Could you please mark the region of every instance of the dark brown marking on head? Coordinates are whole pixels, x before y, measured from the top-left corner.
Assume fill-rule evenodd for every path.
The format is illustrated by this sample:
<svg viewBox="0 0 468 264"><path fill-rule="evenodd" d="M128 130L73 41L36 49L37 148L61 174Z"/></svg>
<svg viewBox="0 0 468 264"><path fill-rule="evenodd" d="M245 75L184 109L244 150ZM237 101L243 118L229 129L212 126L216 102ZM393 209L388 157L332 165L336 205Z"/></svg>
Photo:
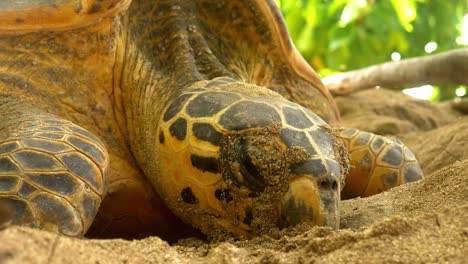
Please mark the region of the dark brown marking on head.
<svg viewBox="0 0 468 264"><path fill-rule="evenodd" d="M187 112L190 116L195 117L208 117L213 115L219 112L241 98L237 95L232 93L222 92L206 92L208 93L203 93L199 95L190 102L187 107Z"/></svg>
<svg viewBox="0 0 468 264"><path fill-rule="evenodd" d="M322 155L329 157L334 157L333 142L331 137L325 130L321 129L316 129L314 130L309 132L309 134L315 143L318 147Z"/></svg>
<svg viewBox="0 0 468 264"><path fill-rule="evenodd" d="M306 135L305 132L292 130L293 129L284 128L282 129L281 130L281 138L287 147L291 147L295 146L302 147L310 154L313 155L317 154L317 152L310 143L309 140Z"/></svg>
<svg viewBox="0 0 468 264"><path fill-rule="evenodd" d="M193 193L190 187L187 187L183 189L181 193L182 200L186 203L190 204L194 204L198 203L198 200Z"/></svg>
<svg viewBox="0 0 468 264"><path fill-rule="evenodd" d="M285 227L291 225L296 225L300 223L306 219L314 219L314 212L312 208L306 207L305 203L301 200L296 202L295 198L291 191L288 191L287 200L283 204L281 208L281 215L282 225Z"/></svg>
<svg viewBox="0 0 468 264"><path fill-rule="evenodd" d="M11 160L9 157L2 157L4 158L0 158L0 172L5 173L16 173L20 171L19 167L13 162Z"/></svg>
<svg viewBox="0 0 468 264"><path fill-rule="evenodd" d="M166 122L173 118L175 116L182 110L183 106L188 98L192 96L191 94L183 94L174 100L164 114L163 119Z"/></svg>
<svg viewBox="0 0 468 264"><path fill-rule="evenodd" d="M372 134L371 134L367 132L361 132L358 137L358 138L355 143L355 145L357 145L362 146L367 144L372 137Z"/></svg>
<svg viewBox="0 0 468 264"><path fill-rule="evenodd" d="M220 201L226 201L224 202L228 203L233 200L233 198L228 189L216 189L215 192L215 197Z"/></svg>
<svg viewBox="0 0 468 264"><path fill-rule="evenodd" d="M382 161L395 167L400 166L403 161L403 155L402 151L401 146L395 145L388 149L382 159Z"/></svg>
<svg viewBox="0 0 468 264"><path fill-rule="evenodd" d="M327 164L329 169L330 174L335 177L340 177L341 173L340 170L340 164L338 162L334 160L326 159Z"/></svg>
<svg viewBox="0 0 468 264"><path fill-rule="evenodd" d="M40 153L29 151L24 150L24 151L17 152L12 155L15 160L20 163L23 168L30 169L56 169L60 167L60 164L50 155L44 153Z"/></svg>
<svg viewBox="0 0 468 264"><path fill-rule="evenodd" d="M373 140L371 147L376 150L380 149L381 147L384 143L385 142L383 138L379 136L377 136L375 140Z"/></svg>
<svg viewBox="0 0 468 264"><path fill-rule="evenodd" d="M244 210L245 216L243 222L245 224L249 226L251 225L253 218L253 211L251 207L249 206L247 206Z"/></svg>
<svg viewBox="0 0 468 264"><path fill-rule="evenodd" d="M392 173L384 174L382 177L382 178L384 182L384 186L388 187L392 187L396 185L398 179L398 175L394 172L390 172Z"/></svg>
<svg viewBox="0 0 468 264"><path fill-rule="evenodd" d="M404 171L404 178L407 183L410 182L418 181L418 180L422 179L423 173L418 163L414 162L416 163L411 163L407 165L406 169Z"/></svg>
<svg viewBox="0 0 468 264"><path fill-rule="evenodd" d="M365 154L359 162L360 171L364 174L362 175L367 175L371 172L373 163L371 157L372 154L368 152L365 153Z"/></svg>
<svg viewBox="0 0 468 264"><path fill-rule="evenodd" d="M222 115L219 121L220 125L221 125L227 129L237 131L250 128L254 128L265 127L275 122L281 122L280 116L273 107L262 103L258 103L249 101L244 101L236 104L229 109L224 113Z"/></svg>
<svg viewBox="0 0 468 264"><path fill-rule="evenodd" d="M202 170L204 172L210 172L215 174L219 173L219 168L218 161L216 158L210 157L204 157L193 154L191 156L191 161L192 165L198 169Z"/></svg>
<svg viewBox="0 0 468 264"><path fill-rule="evenodd" d="M294 174L299 174L310 175L314 177L322 176L323 175L327 174L327 170L321 159L310 159L299 163L293 164L290 167L291 172Z"/></svg>
<svg viewBox="0 0 468 264"><path fill-rule="evenodd" d="M350 138L354 136L354 135L358 133L358 130L354 128L349 128L347 129L346 129L340 132L340 136L347 138Z"/></svg>
<svg viewBox="0 0 468 264"><path fill-rule="evenodd" d="M16 18L15 21L16 23L20 24L25 22L25 20L21 18Z"/></svg>
<svg viewBox="0 0 468 264"><path fill-rule="evenodd" d="M283 110L283 114L285 118L287 124L288 124L296 128L302 129L307 128L313 125L311 121L307 118L303 112L299 109L288 107L284 107Z"/></svg>
<svg viewBox="0 0 468 264"><path fill-rule="evenodd" d="M179 140L184 140L186 136L187 132L187 121L183 118L179 118L170 126L169 130L171 135L175 137Z"/></svg>
<svg viewBox="0 0 468 264"><path fill-rule="evenodd" d="M165 140L164 132L162 131L160 131L159 136L159 142L160 144L164 144Z"/></svg>
<svg viewBox="0 0 468 264"><path fill-rule="evenodd" d="M203 141L207 141L216 146L220 146L220 141L222 137L222 134L217 131L213 126L207 123L194 123L192 128L193 134L194 132L195 137Z"/></svg>
<svg viewBox="0 0 468 264"><path fill-rule="evenodd" d="M329 116L325 115L320 115L320 116L305 108L303 108L306 114L312 122L313 123L316 125L326 125L329 118Z"/></svg>
<svg viewBox="0 0 468 264"><path fill-rule="evenodd" d="M74 193L79 189L78 184L72 177L69 173L38 173L40 174L35 173L33 174L31 173L26 175L27 178L38 185L43 187L48 190L64 195L70 195Z"/></svg>

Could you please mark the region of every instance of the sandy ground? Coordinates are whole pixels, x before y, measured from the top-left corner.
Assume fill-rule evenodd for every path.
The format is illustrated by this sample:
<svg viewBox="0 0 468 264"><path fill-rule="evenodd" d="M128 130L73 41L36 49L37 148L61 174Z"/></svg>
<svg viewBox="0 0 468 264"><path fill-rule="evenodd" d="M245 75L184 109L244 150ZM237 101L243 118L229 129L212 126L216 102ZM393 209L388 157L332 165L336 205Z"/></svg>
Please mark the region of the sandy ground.
<svg viewBox="0 0 468 264"><path fill-rule="evenodd" d="M421 181L403 186L369 198L348 200L341 203L341 230L319 227L309 228L303 227L281 232L273 237L260 237L247 241L235 241L231 240L209 244L195 239L186 239L172 246L156 237L130 241L116 239L106 240L75 239L21 227L10 227L0 232L0 264L9 263L192 263L408 263L468 263L468 114L468 102L436 104L411 99L398 93L382 90L371 90L337 99L343 118L344 125L398 137L413 150L421 162L426 177Z"/></svg>

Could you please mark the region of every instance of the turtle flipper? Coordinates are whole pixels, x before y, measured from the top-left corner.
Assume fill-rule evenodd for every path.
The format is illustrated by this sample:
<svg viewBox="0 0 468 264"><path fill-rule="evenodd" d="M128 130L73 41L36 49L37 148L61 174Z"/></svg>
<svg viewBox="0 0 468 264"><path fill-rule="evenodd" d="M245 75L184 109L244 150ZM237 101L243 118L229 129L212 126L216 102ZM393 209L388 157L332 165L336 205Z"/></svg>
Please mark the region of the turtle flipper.
<svg viewBox="0 0 468 264"><path fill-rule="evenodd" d="M416 181L422 178L423 174L419 164L412 152L398 140L394 140L367 132L360 131L354 128L340 130L339 137L345 144L350 154L350 170L340 197L344 199L354 198L359 196L364 197L376 194L405 183Z"/></svg>
<svg viewBox="0 0 468 264"><path fill-rule="evenodd" d="M0 201L8 206L13 212L11 224L25 225L57 232L72 236L81 236L87 231L95 216L108 186L108 181L106 177L106 169L108 165L108 157L104 146L99 140L87 131L73 123L5 98L0 98L0 167Z"/></svg>

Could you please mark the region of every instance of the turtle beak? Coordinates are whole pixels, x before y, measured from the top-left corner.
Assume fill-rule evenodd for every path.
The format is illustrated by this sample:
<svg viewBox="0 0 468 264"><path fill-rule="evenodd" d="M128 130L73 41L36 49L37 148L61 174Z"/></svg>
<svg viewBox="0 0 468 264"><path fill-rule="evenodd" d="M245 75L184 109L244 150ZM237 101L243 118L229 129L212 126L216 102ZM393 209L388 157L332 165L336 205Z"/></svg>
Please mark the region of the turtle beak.
<svg viewBox="0 0 468 264"><path fill-rule="evenodd" d="M320 179L306 175L299 175L291 179L288 190L279 203L279 222L281 227L293 226L302 223L308 223L313 225L328 226L337 229L339 226L339 216L338 203L340 198L339 189L335 186L338 182L332 177L328 176Z"/></svg>

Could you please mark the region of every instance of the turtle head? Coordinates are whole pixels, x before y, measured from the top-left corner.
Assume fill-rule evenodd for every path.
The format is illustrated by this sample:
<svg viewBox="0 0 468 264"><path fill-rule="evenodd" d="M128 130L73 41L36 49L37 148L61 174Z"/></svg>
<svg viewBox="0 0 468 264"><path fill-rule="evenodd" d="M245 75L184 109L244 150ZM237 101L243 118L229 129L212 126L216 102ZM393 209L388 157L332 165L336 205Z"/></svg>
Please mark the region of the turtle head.
<svg viewBox="0 0 468 264"><path fill-rule="evenodd" d="M334 147L335 141L330 129L324 121L312 112L267 89L253 85L233 83L223 80L216 80L183 93L166 107L159 126L159 165L161 177L153 181L158 191L173 211L181 218L209 235L215 235L221 231L249 237L253 235L264 233L271 228L288 226L306 222L315 225L324 225L337 228L339 224L340 174L341 163L335 158ZM219 82L212 88L213 82Z"/></svg>

